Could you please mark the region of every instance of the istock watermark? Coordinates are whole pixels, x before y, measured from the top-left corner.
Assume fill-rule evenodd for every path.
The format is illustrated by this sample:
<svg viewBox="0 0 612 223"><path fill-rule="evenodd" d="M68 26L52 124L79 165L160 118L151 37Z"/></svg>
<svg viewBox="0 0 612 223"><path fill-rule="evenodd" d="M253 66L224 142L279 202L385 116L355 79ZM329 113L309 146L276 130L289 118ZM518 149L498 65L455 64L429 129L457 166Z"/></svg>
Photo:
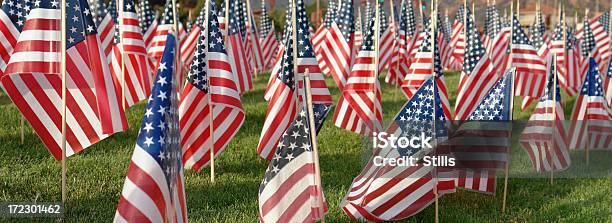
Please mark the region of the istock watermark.
<svg viewBox="0 0 612 223"><path fill-rule="evenodd" d="M455 164L455 158L443 155L427 155L413 156L416 154L424 154L424 152L433 150L436 143L434 142L432 137L427 136L425 132L421 132L419 136L398 136L384 132L375 132L372 138L373 148L387 150L390 152L373 156L373 164L376 166L401 166L403 167L418 166L453 167Z"/></svg>

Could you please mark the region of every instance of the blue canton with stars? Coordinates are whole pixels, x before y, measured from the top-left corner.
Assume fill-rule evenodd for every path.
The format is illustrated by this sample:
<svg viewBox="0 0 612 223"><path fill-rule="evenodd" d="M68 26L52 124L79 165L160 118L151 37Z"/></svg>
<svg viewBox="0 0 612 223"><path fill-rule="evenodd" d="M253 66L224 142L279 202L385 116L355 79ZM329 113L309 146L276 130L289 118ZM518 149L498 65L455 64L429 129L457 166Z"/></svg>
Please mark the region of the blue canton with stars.
<svg viewBox="0 0 612 223"><path fill-rule="evenodd" d="M244 21L242 18L242 13L239 9L243 6L242 5L239 1L235 0L230 0L229 11L228 15L229 17L229 28L228 26L229 34L227 35L241 34L242 37L244 35L240 33L242 33L247 29L242 30L242 24ZM226 20L227 22L227 17Z"/></svg>
<svg viewBox="0 0 612 223"><path fill-rule="evenodd" d="M612 78L612 56L609 61L609 63L608 70L606 76L607 74L607 78Z"/></svg>
<svg viewBox="0 0 612 223"><path fill-rule="evenodd" d="M385 31L386 30L387 30L389 26L389 22L385 11L383 7L383 4L380 4L379 7L380 26L380 36L382 36Z"/></svg>
<svg viewBox="0 0 612 223"><path fill-rule="evenodd" d="M536 14L536 18L532 27L530 28L531 40L533 42L534 48L535 46L537 50L545 44L544 38L545 30L546 30L541 11L537 11Z"/></svg>
<svg viewBox="0 0 612 223"><path fill-rule="evenodd" d="M277 146L277 149L267 169L263 180L259 189L260 194L264 190L266 185L285 167L293 160L301 155L308 156L312 156L310 152L312 152L310 129L309 123L308 114L306 109L301 109L289 128L284 133ZM320 131L324 121L329 113L331 107L321 104L313 104L313 109L317 133Z"/></svg>
<svg viewBox="0 0 612 223"><path fill-rule="evenodd" d="M224 39L220 30L216 13L216 8L214 2L210 2L209 23L208 25L209 31L202 29L196 51L195 52L194 59L191 65L189 74L188 75L188 80L192 85L206 93L208 93L209 87L207 72L207 61L206 56L208 52L220 53L225 54L226 52L223 41ZM205 39L205 36L208 31L208 40ZM203 28L207 28L204 25Z"/></svg>
<svg viewBox="0 0 612 223"><path fill-rule="evenodd" d="M584 33L581 48L582 46L582 51L583 57L588 57L592 54L591 53L595 48L596 43L595 40L594 35L591 29L588 21L588 17L585 16L583 23L583 31Z"/></svg>
<svg viewBox="0 0 612 223"><path fill-rule="evenodd" d="M553 99L553 94L555 91L553 91L553 85L555 82L554 78L555 78L556 73L554 64L551 64L549 69L548 76L547 85L544 94L540 99L540 101L544 102L545 101L552 101ZM557 103L561 101L561 97L559 85L559 81L557 79L555 88L556 88L556 95L554 99Z"/></svg>
<svg viewBox="0 0 612 223"><path fill-rule="evenodd" d="M108 11L105 5L104 0L97 0L96 7L96 11L94 14L94 18L97 26L100 26L101 23L108 13Z"/></svg>
<svg viewBox="0 0 612 223"><path fill-rule="evenodd" d="M512 82L512 72L507 72L494 86L486 96L479 103L477 107L470 114L467 120L470 121L505 121L512 120L512 117L510 117Z"/></svg>
<svg viewBox="0 0 612 223"><path fill-rule="evenodd" d="M394 120L401 130L402 136L410 138L413 137L420 137L423 132L426 137L434 137L433 131L434 109L435 106L435 118L436 122L435 129L436 131L435 138L444 138L449 135L445 126L446 118L443 110L439 90L433 83L436 78L431 78L424 82L423 84L411 99L407 102L396 116ZM403 156L411 156L425 148L420 148L420 149L408 147L409 148L398 148L398 152Z"/></svg>
<svg viewBox="0 0 612 223"><path fill-rule="evenodd" d="M412 1L408 0L410 1L405 1L408 3L402 2L401 8L400 29L405 31L407 37L411 37L415 35L416 33L416 18L414 10Z"/></svg>
<svg viewBox="0 0 612 223"><path fill-rule="evenodd" d="M532 42L529 39L522 28L516 15L513 15L512 18L513 22L512 33L512 44L530 45L533 46Z"/></svg>
<svg viewBox="0 0 612 223"><path fill-rule="evenodd" d="M335 19L335 22L338 26L345 40L349 41L352 35L355 31L355 25L354 21L355 21L353 10L353 5L351 0L341 0L340 7L337 15Z"/></svg>
<svg viewBox="0 0 612 223"><path fill-rule="evenodd" d="M118 10L116 0L110 0L107 7L108 12L113 20L115 24L118 24Z"/></svg>
<svg viewBox="0 0 612 223"><path fill-rule="evenodd" d="M32 7L32 0L4 0L2 3L2 9L4 12L10 19L13 24L17 29L17 30L21 32L25 23L26 18L30 11Z"/></svg>
<svg viewBox="0 0 612 223"><path fill-rule="evenodd" d="M589 66L587 74L581 90L580 94L584 96L597 96L604 97L602 85L602 80L599 71L597 63L594 58L590 58L589 61Z"/></svg>
<svg viewBox="0 0 612 223"><path fill-rule="evenodd" d="M566 27L566 32L565 39L566 37L565 49L570 50L574 48L575 37L574 36L569 28L570 27ZM563 28L564 24L562 23L558 23L555 27L554 31L553 40L554 41L563 41L564 37L563 32ZM564 18L563 15L562 13L562 18Z"/></svg>
<svg viewBox="0 0 612 223"><path fill-rule="evenodd" d="M66 25L67 49L70 48L83 41L85 41L86 36L91 35L97 35L97 28L93 20L87 0L67 0L66 3Z"/></svg>
<svg viewBox="0 0 612 223"><path fill-rule="evenodd" d="M328 5L326 12L325 18L323 23L325 28L330 28L332 23L335 19L337 14L337 6L336 1L330 1L329 0Z"/></svg>
<svg viewBox="0 0 612 223"><path fill-rule="evenodd" d="M598 20L603 27L605 31L609 34L612 34L611 29L610 31L610 26L609 22L610 18L610 11L607 11L598 18Z"/></svg>
<svg viewBox="0 0 612 223"><path fill-rule="evenodd" d="M164 172L169 187L172 192L176 186L176 182L182 167L182 153L179 144L180 139L179 134L178 121L177 94L174 88L174 60L175 38L171 34L167 36L166 45L164 51L156 77L155 85L153 86L151 95L149 98L137 140L137 145L151 155L151 156L159 165Z"/></svg>
<svg viewBox="0 0 612 223"><path fill-rule="evenodd" d="M139 11L138 10L139 24L143 33L147 31L147 30L152 24L156 18L156 16L155 12L151 7L149 3L149 0L140 0Z"/></svg>
<svg viewBox="0 0 612 223"><path fill-rule="evenodd" d="M475 67L479 62L485 55L485 48L481 40L480 35L477 29L473 16L471 16L471 13L468 9L468 13L466 29L467 33L465 54L463 66L463 72L467 75L471 75Z"/></svg>
<svg viewBox="0 0 612 223"><path fill-rule="evenodd" d="M173 8L172 1L168 0L167 2L166 0L166 6L165 4L163 16L160 23L161 25L174 24L174 19Z"/></svg>
<svg viewBox="0 0 612 223"><path fill-rule="evenodd" d="M261 23L260 28L261 26L260 38L263 39L265 38L272 29L272 23L265 4L265 0L263 0L262 3L261 19Z"/></svg>
<svg viewBox="0 0 612 223"><path fill-rule="evenodd" d="M376 27L375 26L376 21L373 16L367 23L366 32L364 36L362 45L360 50L363 51L374 51L374 32Z"/></svg>

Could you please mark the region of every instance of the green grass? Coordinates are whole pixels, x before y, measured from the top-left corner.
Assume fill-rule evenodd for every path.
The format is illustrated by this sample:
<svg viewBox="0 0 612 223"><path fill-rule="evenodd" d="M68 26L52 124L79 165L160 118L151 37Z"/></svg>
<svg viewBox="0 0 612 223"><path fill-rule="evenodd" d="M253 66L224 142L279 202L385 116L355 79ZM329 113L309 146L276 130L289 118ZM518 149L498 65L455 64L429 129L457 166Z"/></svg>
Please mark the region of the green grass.
<svg viewBox="0 0 612 223"><path fill-rule="evenodd" d="M508 211L501 215L502 180L498 181L496 196L484 195L460 190L456 193L443 196L440 200L440 220L444 222L612 222L612 177L608 168L606 177L586 179L555 179L554 185L550 185L546 173L542 179L524 179L510 178L509 183ZM243 102L246 113L246 121L232 142L215 162L217 176L215 185L209 182L209 169L205 168L200 172L186 171L186 188L189 219L193 222L256 222L258 214L258 187L268 163L257 157L256 148L268 105L262 98L268 75L261 75L255 81L255 90L244 95ZM66 220L70 222L109 222L113 217L134 145L144 106L140 104L129 110L128 116L131 127L127 132L116 134L68 160L68 197ZM0 95L0 201L60 201L60 163L54 160L30 128L26 128L26 140L22 146L19 139L19 113L4 94ZM323 186L330 209L326 219L330 222L345 222L349 220L338 207L353 178L360 172L364 161L362 138L332 125L330 115L319 137L319 144ZM392 119L406 101L405 97L394 87L382 83L384 117L386 122ZM531 166L525 152L519 147L514 147L512 153L511 173L531 172ZM405 222L432 222L434 215L434 208L430 207ZM450 88L450 95L456 95L457 74L449 74L446 82ZM597 164L610 166L609 161L594 153L592 157L592 167ZM530 112L521 112L517 110L514 115L516 119L527 120ZM583 162L582 152L571 152L576 164ZM339 94L337 88L329 87L336 101ZM335 86L329 78L327 86ZM0 221L13 221L17 219L0 219ZM53 221L53 219L35 219L43 221ZM566 107L571 108L571 99Z"/></svg>

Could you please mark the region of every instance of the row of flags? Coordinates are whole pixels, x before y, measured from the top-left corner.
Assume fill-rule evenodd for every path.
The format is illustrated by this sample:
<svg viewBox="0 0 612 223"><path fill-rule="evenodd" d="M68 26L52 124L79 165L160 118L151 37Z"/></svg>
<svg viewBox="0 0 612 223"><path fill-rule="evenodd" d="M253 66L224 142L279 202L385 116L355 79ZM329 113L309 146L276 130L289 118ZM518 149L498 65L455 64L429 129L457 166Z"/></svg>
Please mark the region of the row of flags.
<svg viewBox="0 0 612 223"><path fill-rule="evenodd" d="M611 139L610 83L612 70L610 52L609 12L592 21L585 17L583 28L574 33L564 21L549 36L539 19L529 35L521 28L516 14L508 21L501 18L493 5L487 8L486 34L481 35L469 7L460 7L454 24L434 13L417 21L411 1L402 1L391 23L381 24L386 16L381 7L366 12L365 28L355 22L353 1L341 0L334 11L328 11L323 24L315 32L311 29L303 0L290 0L283 37L279 43L268 13L263 13L261 31L257 28L252 12L245 1L230 1L217 10L215 2L209 1L192 27L185 29L176 18L174 5L168 0L159 21L146 0L137 5L133 0L124 0L120 9L115 2L96 1L95 11L86 0L67 0L65 20L61 18L61 7L57 1L4 0L0 14L4 41L0 66L2 87L56 159L61 159L62 117L62 100L66 100L67 156L72 155L128 127L125 112L127 108L146 99L147 105L115 217L116 222L164 221L187 222L183 168L199 170L220 154L239 130L245 118L240 96L253 88L253 74L270 68L272 72L264 97L269 103L257 151L261 157L270 161L259 191L260 220L264 222L291 221L315 221L322 218L327 208L315 165L317 158L313 150L316 138L309 129L320 131L333 103L324 75L331 75L341 93L332 121L338 127L364 136L383 130L381 90L378 75L385 68L389 73L386 82L398 85L408 100L386 131L397 135L414 136L424 132L435 139L434 149L398 150L387 148L375 150L374 155L390 158L401 156L450 155L463 158L459 169L424 166L407 167L375 166L372 159L353 182L340 207L354 220L385 221L407 218L425 208L441 195L454 192L456 187L494 194L495 173L507 166L514 96L523 96L538 103L520 140L538 172L568 169L570 162L568 149L605 148ZM462 69L454 114L450 104L443 69ZM578 95L571 126L565 126L560 91ZM61 32L65 32L66 58L60 58ZM66 60L66 79L62 80L60 62ZM485 143L476 148L466 137ZM62 98L63 81L67 83L67 98ZM66 23L66 30L59 30L62 22ZM314 114L309 114L308 105L312 105ZM307 83L303 78L307 73L311 80ZM309 125L311 115L316 126ZM608 68L605 80L601 73Z"/></svg>

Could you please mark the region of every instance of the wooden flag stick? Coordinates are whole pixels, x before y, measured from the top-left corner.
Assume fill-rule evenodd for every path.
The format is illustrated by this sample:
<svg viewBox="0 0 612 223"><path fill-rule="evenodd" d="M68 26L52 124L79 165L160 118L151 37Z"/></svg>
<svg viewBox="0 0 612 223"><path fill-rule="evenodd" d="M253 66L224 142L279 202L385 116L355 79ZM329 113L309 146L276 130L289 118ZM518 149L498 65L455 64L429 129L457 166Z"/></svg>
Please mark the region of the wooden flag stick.
<svg viewBox="0 0 612 223"><path fill-rule="evenodd" d="M229 3L230 5L229 0L224 0L225 4L225 10L224 21L225 25L224 30L225 28L225 32L224 43L226 47L227 45L227 44L229 33L229 25L230 27L229 20Z"/></svg>
<svg viewBox="0 0 612 223"><path fill-rule="evenodd" d="M585 152L586 166L589 166L590 160L589 154L590 140L588 135L588 120L584 120L586 123L587 124L586 137L585 136L586 141L585 148ZM586 8L585 11L585 19L588 19L589 12L589 8ZM591 56L592 56L590 51L588 54L587 60L590 60ZM587 97L587 105L590 101L590 97ZM588 66L590 66L590 62L586 62L588 63ZM585 24L588 25L588 24L589 23ZM585 27L582 28L585 29Z"/></svg>
<svg viewBox="0 0 612 223"><path fill-rule="evenodd" d="M432 58L431 57L432 63L431 72L432 76L433 98L433 108L432 119L433 123L432 127L433 131L433 143L434 147L437 146L437 134L436 129L437 125L436 120L437 115L436 114L437 107L436 96L436 84L435 55L435 42L436 38L435 34L437 22L437 4L435 0L432 0L431 7L431 25L431 35L430 35ZM433 173L434 182L434 186L433 190L435 197L435 223L439 223L439 195L437 186L438 182L437 174L437 170L435 167Z"/></svg>
<svg viewBox="0 0 612 223"><path fill-rule="evenodd" d="M116 0L118 13L118 21L119 29L118 27L121 50L121 80L120 84L121 88L121 105L124 112L126 107L125 86L126 85L125 62L126 58L124 44L122 29L124 28L123 25L123 0Z"/></svg>
<svg viewBox="0 0 612 223"><path fill-rule="evenodd" d="M418 0L418 4L419 10L421 21L424 21L423 15L424 15L422 4L422 0ZM425 27L422 29L426 29ZM407 0L410 1L412 0Z"/></svg>
<svg viewBox="0 0 612 223"><path fill-rule="evenodd" d="M208 93L209 101L208 105L209 113L209 123L210 121L209 132L211 142L209 147L210 161L210 182L214 184L215 182L215 155L214 146L215 142L214 135L214 122L213 111L214 109L212 103L212 93L210 92ZM205 7L205 12L204 23L203 27L205 27L204 37L206 46L205 48L207 51L208 47L209 42L207 41L209 37L209 22L210 4L210 0L206 0ZM208 69L208 64L207 67Z"/></svg>
<svg viewBox="0 0 612 223"><path fill-rule="evenodd" d="M393 0L390 0L390 6L391 20L394 27L395 32L399 32L399 26L400 25L395 22L395 12L394 7ZM395 84L396 91L395 89L395 91L393 97L394 102L397 98L398 93L400 84L401 84L399 78L395 77L395 81L390 79L391 83L397 82ZM391 66L393 55L389 58L389 68L386 75L390 75L391 67ZM393 49L395 49L395 47L399 47L399 41L396 39L397 40L393 42L394 46ZM396 63L395 69L396 71L399 67L399 63ZM396 38L394 33L393 39L394 38Z"/></svg>
<svg viewBox="0 0 612 223"><path fill-rule="evenodd" d="M553 95L552 97L553 101L552 116L553 114L552 131L551 143L553 150L555 146L555 139L556 123L557 119L556 110L557 97L556 99L557 91L557 70L556 55L553 55L553 71L552 75L554 75L553 80L553 85L552 87ZM550 178L550 184L553 185L554 183L554 170L551 165Z"/></svg>
<svg viewBox="0 0 612 223"><path fill-rule="evenodd" d="M20 117L20 133L21 145L23 145L25 140L25 136L24 129L25 128L24 117L22 114Z"/></svg>
<svg viewBox="0 0 612 223"><path fill-rule="evenodd" d="M375 77L374 83L372 87L373 97L372 96L373 113L372 118L373 116L372 123L372 133L378 130L376 124L378 123L377 112L377 87L378 79L379 71L378 73L379 60L380 50L379 46L380 28L380 12L379 8L380 0L376 0L375 7L376 7L375 12L374 36L374 47L375 51L374 64L375 69L374 70L374 79ZM368 25L371 21L366 21ZM381 125L382 127L382 122Z"/></svg>
<svg viewBox="0 0 612 223"><path fill-rule="evenodd" d="M66 0L61 0L60 6L61 8L61 26L60 31L61 35L60 56L60 72L62 80L62 127L61 148L62 152L61 169L61 198L64 205L67 200L67 159L66 148L67 126L66 122L67 106L67 86L66 55L66 49L67 45L66 40L66 11L68 7L66 4Z"/></svg>
<svg viewBox="0 0 612 223"><path fill-rule="evenodd" d="M316 128L316 120L315 122L312 100L311 86L310 83L309 71L310 70L306 69L304 75L304 87L306 95L306 104L308 112L309 125L309 129L311 137L311 144L313 151L313 157L315 172L315 185L317 193L317 197L319 215L322 223L325 223L324 201L321 179L321 175L319 159L317 139Z"/></svg>
<svg viewBox="0 0 612 223"><path fill-rule="evenodd" d="M249 25L249 29L252 29L255 24L252 24L253 21L251 8L250 0L246 0L247 12L247 21ZM256 78L254 79L258 79L257 64L255 61L253 64L253 76ZM254 50L251 50L253 60L255 58L254 53L255 55ZM247 33L251 32L249 31L247 31ZM249 35L251 35L250 34L246 34ZM252 45L251 47L253 47Z"/></svg>
<svg viewBox="0 0 612 223"><path fill-rule="evenodd" d="M508 193L509 166L511 150L511 147L509 147L508 158L505 164L504 179L504 186L502 200L502 207L501 214L505 213ZM510 100L510 119L512 124L513 119L514 101L514 82L516 70L510 66L509 66L512 70L512 81ZM511 49L512 42L512 38L514 30L514 20L513 7L514 3L512 0L511 5L510 14L511 26L509 46ZM508 63L512 64L512 53L510 53Z"/></svg>

